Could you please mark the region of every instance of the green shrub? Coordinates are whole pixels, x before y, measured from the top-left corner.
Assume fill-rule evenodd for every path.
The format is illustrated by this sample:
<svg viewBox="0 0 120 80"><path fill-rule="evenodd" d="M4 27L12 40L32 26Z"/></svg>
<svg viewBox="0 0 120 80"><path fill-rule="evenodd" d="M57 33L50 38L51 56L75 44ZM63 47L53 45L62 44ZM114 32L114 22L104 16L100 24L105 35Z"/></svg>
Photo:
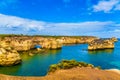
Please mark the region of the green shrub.
<svg viewBox="0 0 120 80"><path fill-rule="evenodd" d="M96 68L101 69L101 66L97 66Z"/></svg>
<svg viewBox="0 0 120 80"><path fill-rule="evenodd" d="M85 63L86 62L78 62L74 60L64 60L60 61L58 64L54 64L49 67L49 69L48 73L53 72L57 71L55 70L64 69L68 69L76 67L89 67L94 68L94 65ZM99 65L97 68L101 69L101 67Z"/></svg>
<svg viewBox="0 0 120 80"><path fill-rule="evenodd" d="M49 71L50 72L54 72L58 69L59 69L58 65L56 64L54 64L50 66Z"/></svg>

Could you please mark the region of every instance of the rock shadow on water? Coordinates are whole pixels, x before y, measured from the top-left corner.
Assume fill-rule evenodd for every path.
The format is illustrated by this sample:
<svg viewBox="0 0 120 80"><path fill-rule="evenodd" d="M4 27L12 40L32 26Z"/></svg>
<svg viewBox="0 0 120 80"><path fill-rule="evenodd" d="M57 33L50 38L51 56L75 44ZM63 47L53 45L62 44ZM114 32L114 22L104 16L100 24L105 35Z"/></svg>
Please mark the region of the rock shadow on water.
<svg viewBox="0 0 120 80"><path fill-rule="evenodd" d="M20 67L21 67L21 64L17 64L19 65L12 66L0 67L0 73L3 74L10 75L14 75L14 76L18 75Z"/></svg>
<svg viewBox="0 0 120 80"><path fill-rule="evenodd" d="M37 53L40 54L45 55L52 54L57 54L61 52L61 50L60 49L54 50L56 49L51 50L47 49L42 52Z"/></svg>
<svg viewBox="0 0 120 80"><path fill-rule="evenodd" d="M89 51L88 49L88 53L90 54L94 54L107 53L112 54L114 51L114 49L104 49L102 50L97 50Z"/></svg>

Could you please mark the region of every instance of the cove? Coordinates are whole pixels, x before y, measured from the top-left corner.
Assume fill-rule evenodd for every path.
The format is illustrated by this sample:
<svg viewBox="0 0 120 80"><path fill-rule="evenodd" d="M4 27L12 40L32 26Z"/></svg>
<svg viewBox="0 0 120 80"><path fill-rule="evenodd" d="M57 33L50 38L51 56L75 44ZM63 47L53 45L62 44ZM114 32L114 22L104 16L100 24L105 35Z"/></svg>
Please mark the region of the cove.
<svg viewBox="0 0 120 80"><path fill-rule="evenodd" d="M88 45L86 44L79 44L67 45L63 46L61 50L47 50L41 53L33 55L34 56L31 56L27 53L21 54L22 60L23 60L22 64L16 65L17 66L5 67L0 67L0 72L1 74L5 74L17 76L44 76L46 75L50 65L52 64L56 64L57 63L63 59L71 60L72 59L79 61L83 61L94 65L97 66L101 66L103 70L104 69L109 69L113 68L120 69L120 39L119 41L115 43L115 47L114 49L110 49L94 51L87 51L87 49Z"/></svg>

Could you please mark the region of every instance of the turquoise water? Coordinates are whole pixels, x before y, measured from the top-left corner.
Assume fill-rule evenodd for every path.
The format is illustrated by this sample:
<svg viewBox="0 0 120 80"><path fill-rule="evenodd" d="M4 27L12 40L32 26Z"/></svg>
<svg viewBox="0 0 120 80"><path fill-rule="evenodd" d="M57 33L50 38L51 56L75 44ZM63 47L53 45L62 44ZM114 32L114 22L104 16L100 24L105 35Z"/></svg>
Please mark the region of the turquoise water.
<svg viewBox="0 0 120 80"><path fill-rule="evenodd" d="M96 66L100 66L104 69L106 69L115 68L120 69L120 41L119 41L115 43L115 49L111 49L95 51L89 51L85 50L87 49L87 44L83 44L71 45L63 46L61 50L47 50L41 54L38 54L31 56L29 54L25 53L21 55L21 56L23 60L22 64L10 67L0 67L0 73L5 74L13 75L18 76L42 76L46 75L47 72L50 65L53 64L57 63L61 60L63 59L67 59L69 60L74 59L78 61L82 61L93 64Z"/></svg>

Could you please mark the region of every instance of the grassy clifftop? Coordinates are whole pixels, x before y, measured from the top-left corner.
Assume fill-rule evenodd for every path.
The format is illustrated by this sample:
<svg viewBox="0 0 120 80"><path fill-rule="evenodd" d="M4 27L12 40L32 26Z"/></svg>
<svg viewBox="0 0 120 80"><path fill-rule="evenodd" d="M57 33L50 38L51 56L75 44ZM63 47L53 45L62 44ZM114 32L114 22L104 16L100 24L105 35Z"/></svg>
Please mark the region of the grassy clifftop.
<svg viewBox="0 0 120 80"><path fill-rule="evenodd" d="M80 67L85 67L96 68L100 69L101 67L100 66L96 67L94 67L94 65L83 62L78 62L75 60L64 60L60 61L58 64L54 64L50 66L48 73L54 72L58 70L65 69L69 69L78 67L82 68Z"/></svg>

